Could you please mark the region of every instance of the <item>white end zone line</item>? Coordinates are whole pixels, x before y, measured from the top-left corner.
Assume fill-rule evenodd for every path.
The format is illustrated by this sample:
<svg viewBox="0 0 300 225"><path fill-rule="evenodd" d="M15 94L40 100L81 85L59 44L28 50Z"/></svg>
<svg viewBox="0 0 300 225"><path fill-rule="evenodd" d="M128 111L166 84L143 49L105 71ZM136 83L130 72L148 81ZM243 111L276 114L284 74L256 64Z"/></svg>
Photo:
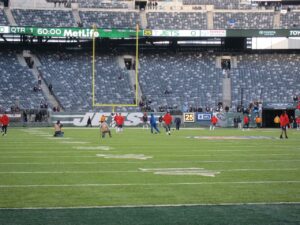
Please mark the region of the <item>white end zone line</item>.
<svg viewBox="0 0 300 225"><path fill-rule="evenodd" d="M296 205L300 204L300 202L252 202L246 203L240 202L242 203L206 203L208 204L203 203L189 204L190 203L182 204L160 204L154 205L156 204L142 205L123 205L101 206L81 206L59 207L35 207L13 208L0 208L0 210L55 210L76 209L96 209L117 208L151 208L158 207L162 208L167 207L187 207L208 206L249 206L254 205L252 206L259 205Z"/></svg>
<svg viewBox="0 0 300 225"><path fill-rule="evenodd" d="M140 186L175 186L179 185L183 186L188 185L208 185L229 184L300 184L300 180L293 180L291 181L230 181L208 182L200 182L172 183L136 183L112 184L114 183L108 184L76 184L35 184L5 185L0 185L0 188L37 188L48 187L46 188L53 187L63 187L61 188L70 187L72 188L77 187L113 187Z"/></svg>

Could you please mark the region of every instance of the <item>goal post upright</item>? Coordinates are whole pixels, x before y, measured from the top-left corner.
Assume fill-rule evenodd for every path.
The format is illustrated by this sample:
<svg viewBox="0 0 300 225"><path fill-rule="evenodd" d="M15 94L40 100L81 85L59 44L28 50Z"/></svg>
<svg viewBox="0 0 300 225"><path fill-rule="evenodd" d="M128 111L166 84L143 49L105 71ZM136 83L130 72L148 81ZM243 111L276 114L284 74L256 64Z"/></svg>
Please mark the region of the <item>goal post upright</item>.
<svg viewBox="0 0 300 225"><path fill-rule="evenodd" d="M93 109L96 107L112 107L112 112L115 112L116 107L132 107L130 106L137 107L138 105L138 90L139 86L138 81L138 76L139 56L139 26L140 25L136 24L136 33L135 37L136 39L135 46L136 44L135 69L135 99L134 97L135 103L133 104L114 104L116 103L108 104L101 104L96 102L95 97L95 71L96 71L95 66L95 62L96 42L96 38L95 33L98 32L95 24L93 25L92 42L92 105ZM100 34L96 36L100 37Z"/></svg>
<svg viewBox="0 0 300 225"><path fill-rule="evenodd" d="M94 109L95 106L95 55L96 41L95 34L96 30L96 26L94 23L93 28L92 37L93 41L92 39L93 44L92 49L92 105Z"/></svg>
<svg viewBox="0 0 300 225"><path fill-rule="evenodd" d="M138 73L139 57L139 26L140 25L136 24L136 51L135 68L135 106L139 105L138 104L138 89L139 85L138 80Z"/></svg>

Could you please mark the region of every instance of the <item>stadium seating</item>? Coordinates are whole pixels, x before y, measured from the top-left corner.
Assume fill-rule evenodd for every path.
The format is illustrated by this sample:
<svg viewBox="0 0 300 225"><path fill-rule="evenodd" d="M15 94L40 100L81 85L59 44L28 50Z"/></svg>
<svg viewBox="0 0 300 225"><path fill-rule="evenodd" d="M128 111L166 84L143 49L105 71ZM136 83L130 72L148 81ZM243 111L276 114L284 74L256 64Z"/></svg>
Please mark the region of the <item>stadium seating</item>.
<svg viewBox="0 0 300 225"><path fill-rule="evenodd" d="M109 2L101 0L78 0L79 6L82 8L100 8L117 9L124 9L128 8L128 6L127 4L115 1Z"/></svg>
<svg viewBox="0 0 300 225"><path fill-rule="evenodd" d="M1 8L0 11L0 25L9 25L9 23L5 14L3 10Z"/></svg>
<svg viewBox="0 0 300 225"><path fill-rule="evenodd" d="M255 100L260 100L266 102L275 102L279 103L288 102L292 102L292 96L299 92L300 88L300 78L299 76L300 68L299 64L300 56L296 54L243 54L238 56L237 69L231 69L232 85L232 99L233 105L239 105L241 98L241 92L243 88L243 99L245 103L249 103Z"/></svg>
<svg viewBox="0 0 300 225"><path fill-rule="evenodd" d="M217 9L238 9L239 7L239 0L221 0L223 1L217 0L183 0L183 5L215 5L213 6Z"/></svg>
<svg viewBox="0 0 300 225"><path fill-rule="evenodd" d="M135 28L136 24L140 24L140 20L139 15L137 12L129 12L103 11L80 11L80 17L84 27L92 27L93 24L96 24L97 27L106 28Z"/></svg>
<svg viewBox="0 0 300 225"><path fill-rule="evenodd" d="M157 108L166 106L181 110L183 105L187 103L189 106L198 107L215 106L217 102L222 101L222 74L221 69L215 68L215 59L214 55L208 55L204 57L201 57L194 54L150 54L148 55L142 55L140 59L140 71L139 80L141 87L144 96L151 100L151 108L158 110Z"/></svg>
<svg viewBox="0 0 300 225"><path fill-rule="evenodd" d="M13 9L12 12L13 15L17 24L21 26L30 26L51 27L72 27L77 26L77 25L71 11L61 10L47 10L17 9Z"/></svg>
<svg viewBox="0 0 300 225"><path fill-rule="evenodd" d="M21 66L18 61L16 54L12 52L4 51L0 51L0 72L1 76L0 89L0 108L4 108L5 110L9 110L11 106L16 105L20 108L25 109L38 109L40 106L40 102L44 100L44 94L40 91L34 92L33 87L37 85L37 81L27 67Z"/></svg>
<svg viewBox="0 0 300 225"><path fill-rule="evenodd" d="M281 22L280 27L284 29L293 28L300 28L300 12L289 12L285 14L281 14Z"/></svg>
<svg viewBox="0 0 300 225"><path fill-rule="evenodd" d="M251 29L269 29L274 27L274 13L272 12L215 12L214 15L214 29L246 29L244 28Z"/></svg>
<svg viewBox="0 0 300 225"><path fill-rule="evenodd" d="M92 68L91 57L86 53L39 53L38 55L42 64L39 69L48 83L52 83L54 93L66 111L86 111L92 109ZM96 58L95 92L95 103L104 104L133 104L134 95L133 88L130 87L129 76L126 70L119 67L116 60L115 56L111 55L101 55Z"/></svg>
<svg viewBox="0 0 300 225"><path fill-rule="evenodd" d="M191 13L183 12L185 13L173 12L149 12L147 14L148 28L153 29L207 29L207 18L206 13L201 13L199 12L195 13Z"/></svg>

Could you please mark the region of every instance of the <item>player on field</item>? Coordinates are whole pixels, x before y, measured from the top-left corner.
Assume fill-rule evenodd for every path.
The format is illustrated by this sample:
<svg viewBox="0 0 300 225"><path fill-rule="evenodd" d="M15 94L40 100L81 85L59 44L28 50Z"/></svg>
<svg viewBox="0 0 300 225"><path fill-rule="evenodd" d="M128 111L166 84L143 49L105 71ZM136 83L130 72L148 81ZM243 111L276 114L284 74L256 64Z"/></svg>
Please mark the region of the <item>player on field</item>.
<svg viewBox="0 0 300 225"><path fill-rule="evenodd" d="M171 131L171 127L172 119L173 119L169 112L168 112L164 115L163 120L165 124L166 134L170 135L171 134L170 129Z"/></svg>
<svg viewBox="0 0 300 225"><path fill-rule="evenodd" d="M216 125L218 121L217 117L213 115L211 119L211 121L210 130L214 130Z"/></svg>
<svg viewBox="0 0 300 225"><path fill-rule="evenodd" d="M0 116L0 122L2 125L2 131L1 129L2 136L6 136L7 134L7 128L10 121L10 120L6 113L5 112L1 118Z"/></svg>
<svg viewBox="0 0 300 225"><path fill-rule="evenodd" d="M115 118L116 123L117 127L117 132L123 132L123 126L125 119L121 114L122 113L120 113L116 115Z"/></svg>
<svg viewBox="0 0 300 225"><path fill-rule="evenodd" d="M106 118L104 114L103 113L100 119L100 123L103 122L107 121L106 120Z"/></svg>
<svg viewBox="0 0 300 225"><path fill-rule="evenodd" d="M143 130L144 128L148 129L148 116L146 112L145 111L142 118L143 126Z"/></svg>
<svg viewBox="0 0 300 225"><path fill-rule="evenodd" d="M117 116L113 113L111 113L111 121L110 126L111 128L115 128L116 126L115 116Z"/></svg>
<svg viewBox="0 0 300 225"><path fill-rule="evenodd" d="M105 122L100 122L100 130L102 138L105 138L106 133L108 133L110 138L112 137L111 132L107 123L104 121Z"/></svg>
<svg viewBox="0 0 300 225"><path fill-rule="evenodd" d="M56 124L55 122L54 128L55 134L54 132L54 137L62 137L64 136L64 132L62 132L62 127L64 126L60 123L59 119Z"/></svg>
<svg viewBox="0 0 300 225"><path fill-rule="evenodd" d="M288 138L287 135L287 128L289 124L289 118L286 112L285 111L281 114L280 119L281 134L280 137L282 140L283 136L283 132L285 135L286 140Z"/></svg>
<svg viewBox="0 0 300 225"><path fill-rule="evenodd" d="M153 133L153 129L157 130L156 131L155 133L160 133L159 129L157 128L157 124L156 119L153 114L152 112L150 118L151 133Z"/></svg>

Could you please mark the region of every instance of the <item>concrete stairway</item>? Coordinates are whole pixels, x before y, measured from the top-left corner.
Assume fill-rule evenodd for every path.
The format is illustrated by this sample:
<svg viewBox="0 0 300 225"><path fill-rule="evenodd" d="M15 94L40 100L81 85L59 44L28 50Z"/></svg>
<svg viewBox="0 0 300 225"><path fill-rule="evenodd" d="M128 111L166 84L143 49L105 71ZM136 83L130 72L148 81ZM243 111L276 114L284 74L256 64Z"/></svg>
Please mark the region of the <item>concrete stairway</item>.
<svg viewBox="0 0 300 225"><path fill-rule="evenodd" d="M78 3L74 3L72 4L71 5L72 9L72 13L75 20L77 24L82 24L81 19L79 13L79 9L78 11L79 6Z"/></svg>
<svg viewBox="0 0 300 225"><path fill-rule="evenodd" d="M51 105L57 107L58 105L63 113L64 109L60 103L57 100L54 95L51 95L48 87L45 82L45 81L42 76L42 83L41 88L47 100ZM31 69L30 69L32 73L36 80L38 80L39 72L37 67L41 65L41 64L39 60L35 55L31 54L31 58L34 62L33 68ZM27 66L27 64L22 54L17 54L17 57L20 64L24 66Z"/></svg>
<svg viewBox="0 0 300 225"><path fill-rule="evenodd" d="M141 25L141 29L146 29L148 25L147 21L146 12L144 11L140 11L140 17Z"/></svg>
<svg viewBox="0 0 300 225"><path fill-rule="evenodd" d="M273 27L273 28L277 29L280 28L280 24L281 16L280 12L275 12L274 16Z"/></svg>
<svg viewBox="0 0 300 225"><path fill-rule="evenodd" d="M8 20L10 25L12 26L16 26L17 25L10 9L10 8L5 7L4 10L4 12Z"/></svg>
<svg viewBox="0 0 300 225"><path fill-rule="evenodd" d="M223 107L227 107L226 106L230 107L231 105L231 78L223 78L223 91L222 89L223 95Z"/></svg>
<svg viewBox="0 0 300 225"><path fill-rule="evenodd" d="M130 83L131 86L134 91L135 94L136 92L135 88L136 86L136 75L135 70L128 70L129 75ZM125 65L124 58L131 58L132 62L134 62L135 61L134 56L130 56L126 55L127 56L119 56L117 59L118 64L120 67L121 68L125 68ZM141 89L139 84L137 85L138 87L138 102L141 99L142 93Z"/></svg>

